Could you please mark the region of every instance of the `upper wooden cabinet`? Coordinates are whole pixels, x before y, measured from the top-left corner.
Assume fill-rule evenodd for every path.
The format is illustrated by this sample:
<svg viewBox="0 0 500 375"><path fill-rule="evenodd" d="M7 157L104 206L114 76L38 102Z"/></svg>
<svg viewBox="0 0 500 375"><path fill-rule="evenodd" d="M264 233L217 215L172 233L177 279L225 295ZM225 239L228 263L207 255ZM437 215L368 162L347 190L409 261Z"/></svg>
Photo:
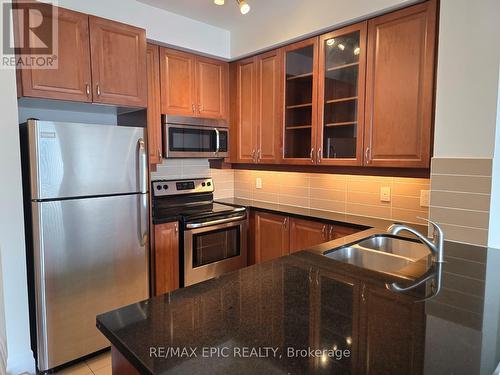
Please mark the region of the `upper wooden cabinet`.
<svg viewBox="0 0 500 375"><path fill-rule="evenodd" d="M19 96L68 100L86 102L92 102L90 49L88 15L81 13L59 8L57 13L45 12L45 7L40 8L46 17L56 14L57 18L52 21L58 22L58 69L19 69L19 76L21 83ZM20 23L16 22L16 32L19 32Z"/></svg>
<svg viewBox="0 0 500 375"><path fill-rule="evenodd" d="M135 27L97 17L89 16L92 64L92 71L94 95L94 102L127 106L145 107L147 103L146 60L146 41L145 30Z"/></svg>
<svg viewBox="0 0 500 375"><path fill-rule="evenodd" d="M145 107L147 103L146 70L146 43L145 30L120 23L57 7L55 22L58 22L58 36L57 69L21 69L18 73L20 96L87 102L93 102L124 106ZM19 28L22 23L16 22L16 35L20 32Z"/></svg>
<svg viewBox="0 0 500 375"><path fill-rule="evenodd" d="M159 65L159 46L147 43L146 57L148 97L147 106L147 129L148 139L149 161L150 164L156 164L160 163L162 159L161 130L160 88Z"/></svg>
<svg viewBox="0 0 500 375"><path fill-rule="evenodd" d="M392 13L378 17L368 21L368 42L366 88L365 165L392 167L415 167L428 168L430 163L431 143L431 133L433 117L434 69L436 37L436 1L429 1Z"/></svg>
<svg viewBox="0 0 500 375"><path fill-rule="evenodd" d="M235 95L231 120L233 134L236 138L236 156L233 152L233 162L248 163L261 163L270 164L278 162L280 158L281 141L280 137L281 109L281 50L275 50L270 52L237 62L231 66L232 85L231 90Z"/></svg>
<svg viewBox="0 0 500 375"><path fill-rule="evenodd" d="M226 117L227 108L228 64L224 62L195 55L188 53L166 48L160 48L161 107L162 113L167 114L222 119Z"/></svg>
<svg viewBox="0 0 500 375"><path fill-rule="evenodd" d="M344 165L361 165L363 161L363 146L365 82L366 47L367 23L363 22L320 36L319 79L319 119L317 128L316 145L317 149L316 160L317 164Z"/></svg>
<svg viewBox="0 0 500 375"><path fill-rule="evenodd" d="M282 75L284 84L284 107L283 130L283 161L288 164L314 164L316 156L315 143L316 145L317 99L318 55L318 38L314 38L283 47L283 71Z"/></svg>

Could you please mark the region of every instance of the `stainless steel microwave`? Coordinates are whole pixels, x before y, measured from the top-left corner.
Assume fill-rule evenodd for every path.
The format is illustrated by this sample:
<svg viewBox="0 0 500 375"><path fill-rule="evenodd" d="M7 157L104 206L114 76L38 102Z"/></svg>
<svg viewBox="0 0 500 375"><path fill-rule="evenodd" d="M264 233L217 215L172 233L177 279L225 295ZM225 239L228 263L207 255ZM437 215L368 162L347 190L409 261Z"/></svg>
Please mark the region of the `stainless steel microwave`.
<svg viewBox="0 0 500 375"><path fill-rule="evenodd" d="M219 120L205 119L188 117L164 115L162 118L163 124L163 150L165 158L223 158L228 156L229 131L225 121Z"/></svg>

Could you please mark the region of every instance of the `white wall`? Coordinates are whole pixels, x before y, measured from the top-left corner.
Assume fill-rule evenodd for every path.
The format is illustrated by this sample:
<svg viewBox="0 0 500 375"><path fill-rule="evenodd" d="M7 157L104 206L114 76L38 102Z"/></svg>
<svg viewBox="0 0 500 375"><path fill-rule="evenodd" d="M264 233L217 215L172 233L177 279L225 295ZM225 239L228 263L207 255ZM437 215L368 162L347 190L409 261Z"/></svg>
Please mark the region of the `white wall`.
<svg viewBox="0 0 500 375"><path fill-rule="evenodd" d="M147 38L160 42L195 50L204 53L225 58L230 58L230 36L229 31L194 20L132 0L58 0L59 6L141 27L146 29Z"/></svg>
<svg viewBox="0 0 500 375"><path fill-rule="evenodd" d="M500 41L500 2L496 0L441 0L438 61L434 157L481 157L492 158L494 149L499 75Z"/></svg>
<svg viewBox="0 0 500 375"><path fill-rule="evenodd" d="M29 322L24 234L20 156L15 74L14 70L0 69L0 135L0 233L0 247L2 263L2 280L4 296L8 357L8 374L18 374L26 371L33 372L34 368L33 355L30 348L29 335Z"/></svg>
<svg viewBox="0 0 500 375"><path fill-rule="evenodd" d="M326 29L344 25L369 16L382 13L394 8L401 7L416 2L416 0L322 0L307 1L299 0L271 1L267 4L256 0L252 4L253 8L262 7L274 7L273 11L267 11L250 22L242 21L241 25L231 31L231 58L239 57L292 40L320 32Z"/></svg>

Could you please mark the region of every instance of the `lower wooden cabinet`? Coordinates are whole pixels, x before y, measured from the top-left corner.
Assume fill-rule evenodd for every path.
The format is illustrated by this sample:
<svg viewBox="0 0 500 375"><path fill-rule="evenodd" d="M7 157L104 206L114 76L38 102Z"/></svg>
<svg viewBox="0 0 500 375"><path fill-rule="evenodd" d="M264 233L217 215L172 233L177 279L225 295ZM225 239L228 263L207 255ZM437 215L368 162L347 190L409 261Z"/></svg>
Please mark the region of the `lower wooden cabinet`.
<svg viewBox="0 0 500 375"><path fill-rule="evenodd" d="M251 264L264 262L270 260L289 254L289 218L286 216L261 212L255 212L251 215L250 222L250 240L249 263Z"/></svg>
<svg viewBox="0 0 500 375"><path fill-rule="evenodd" d="M154 226L154 280L153 291L154 295L158 295L166 293L179 288L179 227L177 222L171 222Z"/></svg>
<svg viewBox="0 0 500 375"><path fill-rule="evenodd" d="M259 263L273 259L309 248L331 240L343 237L360 231L360 229L312 220L302 219L271 213L255 211L250 216L249 255L249 264Z"/></svg>

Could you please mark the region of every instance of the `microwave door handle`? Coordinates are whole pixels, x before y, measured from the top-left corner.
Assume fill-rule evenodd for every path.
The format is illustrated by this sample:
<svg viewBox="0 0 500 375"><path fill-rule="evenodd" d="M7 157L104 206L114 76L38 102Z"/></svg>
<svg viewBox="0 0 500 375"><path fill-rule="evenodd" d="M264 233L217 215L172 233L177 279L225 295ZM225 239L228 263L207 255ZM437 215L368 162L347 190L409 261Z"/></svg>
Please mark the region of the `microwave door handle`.
<svg viewBox="0 0 500 375"><path fill-rule="evenodd" d="M214 130L216 134L216 147L215 154L218 154L220 149L220 133L218 129L216 128L214 128Z"/></svg>

